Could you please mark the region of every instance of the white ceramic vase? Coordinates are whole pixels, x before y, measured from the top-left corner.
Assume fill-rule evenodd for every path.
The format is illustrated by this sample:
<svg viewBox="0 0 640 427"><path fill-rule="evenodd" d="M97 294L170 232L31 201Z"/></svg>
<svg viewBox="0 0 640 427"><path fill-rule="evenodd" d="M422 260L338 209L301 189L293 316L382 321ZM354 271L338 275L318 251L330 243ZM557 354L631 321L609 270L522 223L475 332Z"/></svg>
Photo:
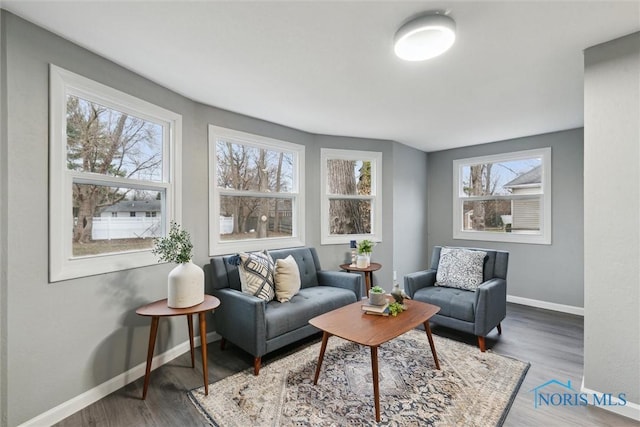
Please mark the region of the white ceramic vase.
<svg viewBox="0 0 640 427"><path fill-rule="evenodd" d="M198 266L190 262L178 264L168 275L168 307L175 308L184 308L193 306L204 302L204 271Z"/></svg>

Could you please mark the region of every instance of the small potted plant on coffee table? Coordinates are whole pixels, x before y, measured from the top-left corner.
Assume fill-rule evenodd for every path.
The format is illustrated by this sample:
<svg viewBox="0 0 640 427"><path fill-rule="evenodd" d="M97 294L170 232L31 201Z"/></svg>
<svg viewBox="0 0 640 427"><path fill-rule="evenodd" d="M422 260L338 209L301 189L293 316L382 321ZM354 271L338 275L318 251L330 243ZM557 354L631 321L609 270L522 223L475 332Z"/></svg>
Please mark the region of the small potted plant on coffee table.
<svg viewBox="0 0 640 427"><path fill-rule="evenodd" d="M377 305L381 306L387 303L387 299L383 288L379 286L375 286L369 290L369 301L371 305Z"/></svg>

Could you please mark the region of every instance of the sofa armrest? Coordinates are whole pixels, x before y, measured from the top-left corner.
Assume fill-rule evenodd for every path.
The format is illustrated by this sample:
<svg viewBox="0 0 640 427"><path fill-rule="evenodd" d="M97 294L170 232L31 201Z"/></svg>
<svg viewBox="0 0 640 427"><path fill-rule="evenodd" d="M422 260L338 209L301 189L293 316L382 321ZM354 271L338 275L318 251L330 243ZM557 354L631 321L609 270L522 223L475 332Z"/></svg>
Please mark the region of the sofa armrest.
<svg viewBox="0 0 640 427"><path fill-rule="evenodd" d="M213 294L221 301L220 306L215 310L214 315L216 331L222 336L253 355L259 357L266 353L266 321L265 317L266 301L230 288L213 290Z"/></svg>
<svg viewBox="0 0 640 427"><path fill-rule="evenodd" d="M476 295L475 334L479 336L484 336L500 323L506 316L506 280L498 278L494 278L481 284L476 291Z"/></svg>
<svg viewBox="0 0 640 427"><path fill-rule="evenodd" d="M318 271L317 275L318 279L319 285L324 286L331 286L346 289L353 291L356 297L356 301L362 299L362 279L361 275L337 271Z"/></svg>
<svg viewBox="0 0 640 427"><path fill-rule="evenodd" d="M422 288L430 286L434 286L436 279L436 271L431 269L412 273L404 276L404 285L405 291L410 298L413 298L416 291Z"/></svg>

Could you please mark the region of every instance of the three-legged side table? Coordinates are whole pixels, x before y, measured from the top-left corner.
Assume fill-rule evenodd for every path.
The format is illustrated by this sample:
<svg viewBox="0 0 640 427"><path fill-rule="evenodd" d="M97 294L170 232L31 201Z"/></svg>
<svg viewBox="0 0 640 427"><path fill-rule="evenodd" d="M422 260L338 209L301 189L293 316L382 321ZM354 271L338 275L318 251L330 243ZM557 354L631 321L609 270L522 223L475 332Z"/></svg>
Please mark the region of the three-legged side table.
<svg viewBox="0 0 640 427"><path fill-rule="evenodd" d="M205 301L195 306L184 308L171 308L167 306L167 299L160 300L143 306L136 310L137 315L152 317L149 339L147 358L143 392L142 399L146 399L154 350L158 327L160 317L167 317L185 315L187 318L189 333L191 361L192 368L195 368L194 357L194 345L193 322L192 315L198 314L201 340L202 364L205 391L205 395L208 395L208 378L207 355L206 324L206 312L211 311L219 306L220 302L216 297L209 295L205 295Z"/></svg>

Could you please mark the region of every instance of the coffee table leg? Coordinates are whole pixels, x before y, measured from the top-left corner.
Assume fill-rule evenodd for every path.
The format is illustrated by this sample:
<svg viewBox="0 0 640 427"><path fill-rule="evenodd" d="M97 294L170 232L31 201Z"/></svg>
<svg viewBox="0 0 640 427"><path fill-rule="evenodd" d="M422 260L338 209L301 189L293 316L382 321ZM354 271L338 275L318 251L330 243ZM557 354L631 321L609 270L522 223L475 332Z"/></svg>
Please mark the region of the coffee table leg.
<svg viewBox="0 0 640 427"><path fill-rule="evenodd" d="M380 422L380 414L379 391L378 364L377 347L373 346L371 348L372 378L374 392L375 408L376 422Z"/></svg>
<svg viewBox="0 0 640 427"><path fill-rule="evenodd" d="M440 367L435 347L430 328L429 322L428 320L424 322L424 325L425 329L429 342L430 346L433 356L435 363L437 369L440 370Z"/></svg>
<svg viewBox="0 0 640 427"><path fill-rule="evenodd" d="M193 324L193 320L192 315L188 314L187 317L188 327L189 331L190 351L192 368L194 368L195 364L194 359L194 343Z"/></svg>
<svg viewBox="0 0 640 427"><path fill-rule="evenodd" d="M205 395L208 395L208 374L207 351L206 328L206 312L199 312L199 322L201 342L202 362L203 373L204 381Z"/></svg>
<svg viewBox="0 0 640 427"><path fill-rule="evenodd" d="M155 344L158 326L159 320L159 316L152 316L152 321L151 325L149 338L147 359L144 383L143 390L142 400L146 399L147 392L150 378L150 374Z"/></svg>
<svg viewBox="0 0 640 427"><path fill-rule="evenodd" d="M328 340L331 334L327 332L323 332L323 335L321 347L316 370L314 378L314 385L316 385L318 380L326 348Z"/></svg>

